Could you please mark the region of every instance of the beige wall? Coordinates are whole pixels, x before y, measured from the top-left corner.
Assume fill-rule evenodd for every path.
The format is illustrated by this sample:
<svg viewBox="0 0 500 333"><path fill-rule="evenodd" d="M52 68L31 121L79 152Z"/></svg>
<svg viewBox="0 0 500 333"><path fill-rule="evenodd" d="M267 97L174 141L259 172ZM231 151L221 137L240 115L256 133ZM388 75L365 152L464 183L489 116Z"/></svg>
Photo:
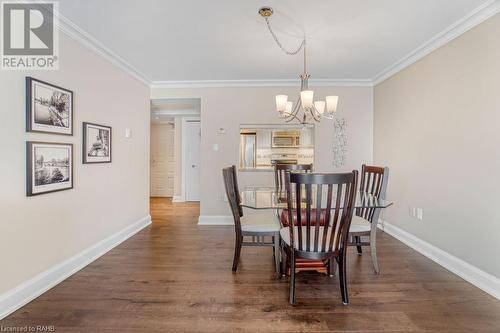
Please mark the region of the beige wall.
<svg viewBox="0 0 500 333"><path fill-rule="evenodd" d="M201 182L200 186L201 204L201 215L230 215L228 204L222 200L224 192L221 173L223 167L233 164L238 164L239 134L239 124L272 123L282 124L283 120L277 119L274 102L275 95L283 93L293 96L298 95L299 87L242 87L236 88L162 89L152 89L152 98L201 98L201 125L202 129L201 148ZM373 91L371 87L320 87L314 89L318 97L330 94L336 94L340 96L340 100L338 117L345 117L348 122L349 143L346 166L343 170L351 170L355 168L359 168L361 164L372 160L373 136ZM317 127L315 131L316 155L316 171L333 171L332 162L333 122L325 119ZM272 174L240 172L240 180L241 186L250 185L273 185ZM224 127L228 132L224 135L217 134L217 128ZM211 149L215 143L219 144L220 150L216 152Z"/></svg>
<svg viewBox="0 0 500 333"><path fill-rule="evenodd" d="M500 141L500 13L441 48L379 85L375 89L374 158L376 164L388 165L391 169L387 196L396 202L395 206L387 210L384 217L391 223L491 274L500 277L499 243L500 225L499 195L500 181L498 174L500 167L499 145ZM424 208L422 223L408 216L408 206Z"/></svg>
<svg viewBox="0 0 500 333"><path fill-rule="evenodd" d="M149 214L149 88L81 45L61 33L60 44L60 69L56 71L0 71L0 149L2 153L0 168L0 260L2 264L0 278L0 294L63 261L128 226ZM26 74L74 91L74 136L26 133L25 128L24 82ZM25 196L25 144L27 140L74 143L74 189L31 197ZM88 121L113 126L113 160L112 164L82 165L81 156L82 121ZM132 128L132 139L124 138L125 127Z"/></svg>

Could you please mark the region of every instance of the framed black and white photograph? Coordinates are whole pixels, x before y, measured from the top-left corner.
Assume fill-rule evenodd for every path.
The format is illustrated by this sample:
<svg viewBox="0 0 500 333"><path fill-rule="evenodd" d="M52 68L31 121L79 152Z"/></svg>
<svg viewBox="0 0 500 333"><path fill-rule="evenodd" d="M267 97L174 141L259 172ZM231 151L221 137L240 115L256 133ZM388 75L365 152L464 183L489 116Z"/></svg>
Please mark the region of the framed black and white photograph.
<svg viewBox="0 0 500 333"><path fill-rule="evenodd" d="M98 163L110 163L112 150L111 142L112 136L112 127L85 122L83 124L83 164Z"/></svg>
<svg viewBox="0 0 500 333"><path fill-rule="evenodd" d="M69 90L35 79L31 77L26 77L26 127L28 132L41 132L65 135L73 135L73 92Z"/></svg>
<svg viewBox="0 0 500 333"><path fill-rule="evenodd" d="M73 144L59 143L37 142L27 141L27 196L32 196L52 192L70 189L73 188Z"/></svg>

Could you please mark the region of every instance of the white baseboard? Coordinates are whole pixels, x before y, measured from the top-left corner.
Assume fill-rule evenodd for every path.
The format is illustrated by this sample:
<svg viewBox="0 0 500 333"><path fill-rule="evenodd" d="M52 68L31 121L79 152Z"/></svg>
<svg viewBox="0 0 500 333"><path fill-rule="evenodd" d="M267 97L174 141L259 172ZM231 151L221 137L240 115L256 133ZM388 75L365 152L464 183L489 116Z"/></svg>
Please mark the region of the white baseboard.
<svg viewBox="0 0 500 333"><path fill-rule="evenodd" d="M144 228L151 223L151 216L148 215L111 236L99 242L66 260L39 274L18 286L0 295L0 319L4 318L13 312L31 301L86 266L106 253Z"/></svg>
<svg viewBox="0 0 500 333"><path fill-rule="evenodd" d="M199 218L198 225L234 225L234 221L232 216L218 216L207 215L203 216L199 216Z"/></svg>
<svg viewBox="0 0 500 333"><path fill-rule="evenodd" d="M172 203L178 203L185 202L185 200L183 196L173 196L172 199Z"/></svg>
<svg viewBox="0 0 500 333"><path fill-rule="evenodd" d="M401 229L387 222L380 220L378 227L408 246L455 274L489 294L500 300L500 279L440 249Z"/></svg>

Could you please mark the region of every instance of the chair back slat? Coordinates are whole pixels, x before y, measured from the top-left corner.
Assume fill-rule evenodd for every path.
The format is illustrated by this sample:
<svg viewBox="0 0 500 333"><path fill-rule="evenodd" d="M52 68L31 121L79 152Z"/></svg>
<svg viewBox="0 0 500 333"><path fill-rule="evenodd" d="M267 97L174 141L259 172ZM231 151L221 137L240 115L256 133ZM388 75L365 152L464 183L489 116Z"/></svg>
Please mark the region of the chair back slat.
<svg viewBox="0 0 500 333"><path fill-rule="evenodd" d="M223 177L226 193L231 210L233 217L235 225L235 231L238 238L242 235L241 223L242 210L239 198L239 193L237 189L237 181L235 171L235 166L223 168Z"/></svg>
<svg viewBox="0 0 500 333"><path fill-rule="evenodd" d="M298 246L302 248L302 214L298 214L297 217L297 222L298 230L297 228ZM297 211L301 211L302 209L301 204L302 200L301 195L302 191L302 187L301 184L296 184L296 192L297 194L296 199ZM286 175L288 178L290 175L288 172ZM293 216L293 211L289 210L289 213L292 213ZM292 217L289 221L293 221ZM293 223L290 224L293 225Z"/></svg>
<svg viewBox="0 0 500 333"><path fill-rule="evenodd" d="M316 193L316 221L315 225L314 244L314 252L318 251L319 236L320 226L320 222L322 210L321 203L322 205L322 184L318 184L317 186ZM325 226L327 223L327 221L325 221Z"/></svg>
<svg viewBox="0 0 500 333"><path fill-rule="evenodd" d="M368 193L373 195L378 199L385 199L385 193L387 184L389 169L385 167L372 166L362 165L360 185L360 191ZM376 208L358 208L356 211L356 215L361 217L371 222L378 219L379 212L380 210ZM369 204L366 202L361 202L362 205Z"/></svg>
<svg viewBox="0 0 500 333"><path fill-rule="evenodd" d="M289 221L294 221L294 215L298 223L289 223L290 243L293 247L296 238L298 244L294 248L300 251L313 252L335 252L347 246L348 233L353 213L357 184L357 170L350 173L335 174L289 173L286 179L287 198ZM311 214L315 214L316 222L311 224ZM325 188L327 193L325 202L322 195ZM305 209L302 209L303 197L305 193ZM334 199L333 189L335 184L337 189ZM334 210L334 217L331 221L331 210ZM303 226L302 221L305 216L306 222ZM294 236L294 229L298 231Z"/></svg>
<svg viewBox="0 0 500 333"><path fill-rule="evenodd" d="M305 185L306 205L306 247L307 251L310 251L310 241L311 233L310 235L311 227L311 205L312 201L311 197L312 193L312 186L311 184L307 184Z"/></svg>
<svg viewBox="0 0 500 333"><path fill-rule="evenodd" d="M333 189L333 185L328 183L327 188L327 204L325 214L324 232L322 238L322 249L326 249L327 245L327 238L328 230L330 225L331 211L332 197Z"/></svg>
<svg viewBox="0 0 500 333"><path fill-rule="evenodd" d="M308 173L312 172L313 168L313 164L284 164L276 163L274 166L276 193L284 193L286 190L286 174L292 171L297 172L301 172Z"/></svg>

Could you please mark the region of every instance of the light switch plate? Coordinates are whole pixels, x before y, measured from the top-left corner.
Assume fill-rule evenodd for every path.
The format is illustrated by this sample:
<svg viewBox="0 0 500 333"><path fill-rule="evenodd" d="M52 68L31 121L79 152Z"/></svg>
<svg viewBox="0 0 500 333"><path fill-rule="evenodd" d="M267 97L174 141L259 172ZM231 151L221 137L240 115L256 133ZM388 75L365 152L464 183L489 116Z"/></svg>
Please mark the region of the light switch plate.
<svg viewBox="0 0 500 333"><path fill-rule="evenodd" d="M214 145L213 143L213 151L219 151L219 144L215 143Z"/></svg>
<svg viewBox="0 0 500 333"><path fill-rule="evenodd" d="M125 131L125 137L127 138L131 138L132 136L132 132L130 128L126 128Z"/></svg>

